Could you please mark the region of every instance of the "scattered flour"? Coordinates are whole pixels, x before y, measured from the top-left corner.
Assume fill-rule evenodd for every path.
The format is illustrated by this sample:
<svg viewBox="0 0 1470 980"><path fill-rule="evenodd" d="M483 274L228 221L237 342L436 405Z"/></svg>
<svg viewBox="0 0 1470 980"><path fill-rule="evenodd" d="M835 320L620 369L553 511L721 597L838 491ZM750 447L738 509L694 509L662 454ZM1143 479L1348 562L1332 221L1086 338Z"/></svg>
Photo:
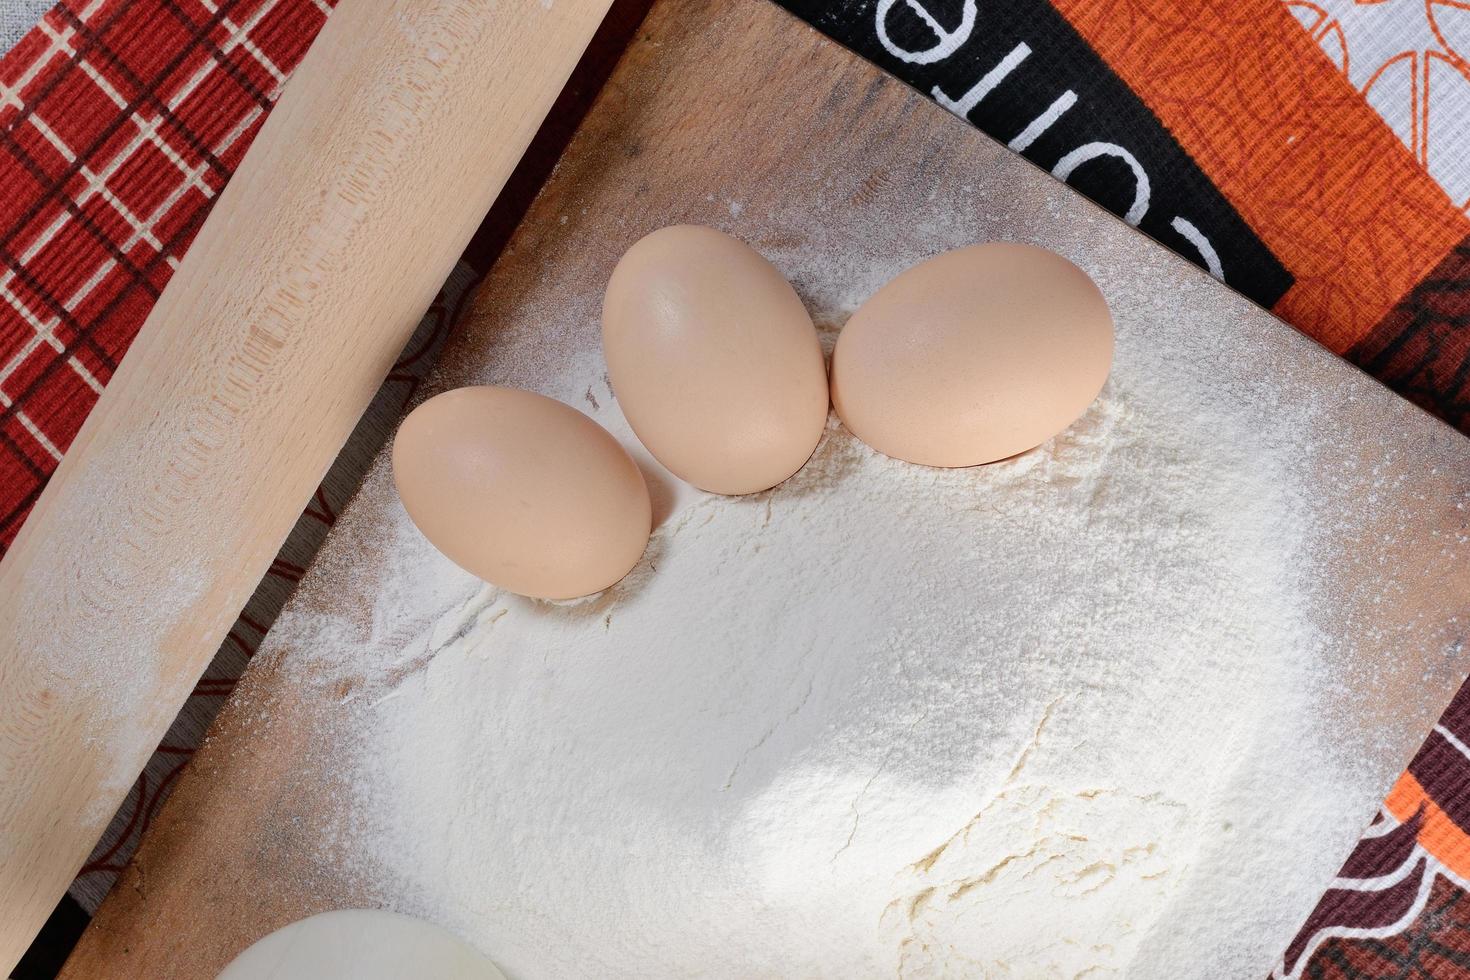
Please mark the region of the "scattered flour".
<svg viewBox="0 0 1470 980"><path fill-rule="evenodd" d="M482 585L438 555L406 521L381 460L357 502L361 544L338 543L325 578L362 590L362 615L300 609L277 624L276 641L317 651L292 665L302 684L349 683L349 756L364 871L382 903L444 923L472 940L515 977L571 976L1168 975L1205 960L1222 975L1263 975L1344 852L1342 767L1316 736L1331 645L1317 629L1316 519L1304 490L1316 461L1298 425L1278 419L1272 398L1235 386L1213 341L1187 321L1138 333L1122 305L1115 375L1087 416L1048 445L1001 464L951 472L907 465L870 451L833 421L810 464L782 487L746 498L717 498L682 487L640 452L604 380L592 309L571 303L565 329L505 329L477 379L535 387L589 412L640 456L663 518L642 564L607 594L573 603L532 602ZM845 269L849 288L826 295L804 284L830 347L837 323L892 268ZM1323 854L1279 881L1277 861L1327 827ZM777 259L797 283L832 274L794 252Z"/></svg>
<svg viewBox="0 0 1470 980"><path fill-rule="evenodd" d="M49 547L18 581L16 606L32 621L23 635L41 638L6 678L8 697L56 738L84 750L72 760L78 778L95 784L83 808L55 811L56 771L41 767L16 775L0 808L0 864L29 842L25 833L11 831L6 818L37 820L54 821L74 818L82 835L99 835L131 786L179 704L159 693L168 689L158 647L163 638L194 626L187 611L206 594L210 576L203 560L189 558L163 569L149 560L151 514L138 508L119 519L74 522L52 533ZM104 456L68 482L57 483L53 506L60 512L98 514L97 500L150 500L148 488L119 486L126 467L109 465ZM54 557L84 552L92 559L86 576ZM137 453L135 445L111 450L120 455ZM174 511L189 514L189 504L179 502ZM99 537L107 541L107 548L91 547Z"/></svg>

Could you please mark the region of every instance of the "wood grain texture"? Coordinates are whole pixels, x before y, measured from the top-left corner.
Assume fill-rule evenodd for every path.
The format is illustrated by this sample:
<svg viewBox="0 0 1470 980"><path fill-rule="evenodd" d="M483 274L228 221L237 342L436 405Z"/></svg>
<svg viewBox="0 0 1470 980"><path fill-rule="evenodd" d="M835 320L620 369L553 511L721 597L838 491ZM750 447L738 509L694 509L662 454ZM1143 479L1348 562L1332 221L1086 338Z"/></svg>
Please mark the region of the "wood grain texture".
<svg viewBox="0 0 1470 980"><path fill-rule="evenodd" d="M344 0L303 63L0 567L0 968L14 963L62 893L211 655L539 125L607 8L607 0L399 0Z"/></svg>
<svg viewBox="0 0 1470 980"><path fill-rule="evenodd" d="M1297 411L1304 391L1335 392L1330 410L1300 421L1367 472L1390 443L1415 466L1396 494L1404 509L1383 524L1343 522L1339 560L1330 570L1342 598L1338 619L1325 624L1357 658L1343 666L1342 715L1361 725L1332 734L1365 771L1362 813L1344 813L1340 836L1353 837L1459 683L1465 662L1452 645L1465 615L1470 570L1445 558L1435 538L1462 524L1454 505L1470 482L1470 444L1242 299L1203 280L1202 273L774 8L757 0L660 0L452 337L426 393L483 380L510 334L545 329L527 312L553 309L558 298L599 289L624 248L647 230L680 220L721 225L769 254L816 248L834 265L828 281L797 281L801 293L832 288L843 267L911 259L934 245L921 227L891 217L928 214L936 197L971 209L954 219L989 237L1034 238L1097 259L1114 289L1134 302L1123 314L1138 322L1186 296L1223 352L1220 364L1192 364L1193 371L1255 375L1285 412ZM396 505L382 465L349 508L204 746L68 965L67 978L209 977L252 941L295 919L327 909L360 906L413 907L374 874L373 839L354 821L352 774L333 768L334 745L353 729L345 702L370 690L394 664L361 653L362 677L302 682L327 640L306 628L320 617L350 630L402 571L384 534ZM1383 552L1409 585L1393 608L1370 606L1355 584L1377 576ZM1302 842L1329 865L1345 854L1345 840ZM596 318L577 313L589 337L596 338Z"/></svg>

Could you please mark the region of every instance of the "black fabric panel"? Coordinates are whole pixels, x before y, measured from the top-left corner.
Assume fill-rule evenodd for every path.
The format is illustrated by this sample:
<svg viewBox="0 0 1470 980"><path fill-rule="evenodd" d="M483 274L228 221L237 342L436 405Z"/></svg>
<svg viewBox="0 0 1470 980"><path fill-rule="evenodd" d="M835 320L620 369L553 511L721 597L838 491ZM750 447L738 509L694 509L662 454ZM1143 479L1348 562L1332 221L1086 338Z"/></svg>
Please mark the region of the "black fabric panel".
<svg viewBox="0 0 1470 980"><path fill-rule="evenodd" d="M777 0L782 5L818 29L939 102L961 103L989 73L996 82L974 105L949 106L992 137L1008 145L1031 128L1043 130L1019 152L1051 172L1070 155L1092 144L1110 144L1118 150L1093 149L1066 177L1069 184L1121 217L1141 208L1134 222L1141 230L1203 267L1207 264L1189 229L1204 237L1217 256L1224 281L1264 306L1271 307L1293 283L1291 276L1151 112L1046 0ZM1132 155L1148 184L1147 201L1142 203L1134 163L1120 153ZM1049 125L1038 121L1055 103L1060 112Z"/></svg>
<svg viewBox="0 0 1470 980"><path fill-rule="evenodd" d="M90 917L82 907L69 896L64 896L25 954L10 974L10 980L50 980L58 976L67 958L90 921Z"/></svg>

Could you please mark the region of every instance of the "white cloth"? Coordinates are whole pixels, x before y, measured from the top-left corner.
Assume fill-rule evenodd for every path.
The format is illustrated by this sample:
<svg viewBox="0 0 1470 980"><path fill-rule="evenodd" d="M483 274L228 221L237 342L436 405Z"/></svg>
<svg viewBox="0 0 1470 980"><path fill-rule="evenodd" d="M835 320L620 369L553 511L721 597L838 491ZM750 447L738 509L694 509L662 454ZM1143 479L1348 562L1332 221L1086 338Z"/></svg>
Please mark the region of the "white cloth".
<svg viewBox="0 0 1470 980"><path fill-rule="evenodd" d="M48 10L54 5L55 0L0 0L0 51L8 52L42 16Z"/></svg>
<svg viewBox="0 0 1470 980"><path fill-rule="evenodd" d="M1324 52L1366 98L1457 206L1470 213L1470 8L1460 0L1319 0L1315 4L1286 0L1293 14L1314 37Z"/></svg>

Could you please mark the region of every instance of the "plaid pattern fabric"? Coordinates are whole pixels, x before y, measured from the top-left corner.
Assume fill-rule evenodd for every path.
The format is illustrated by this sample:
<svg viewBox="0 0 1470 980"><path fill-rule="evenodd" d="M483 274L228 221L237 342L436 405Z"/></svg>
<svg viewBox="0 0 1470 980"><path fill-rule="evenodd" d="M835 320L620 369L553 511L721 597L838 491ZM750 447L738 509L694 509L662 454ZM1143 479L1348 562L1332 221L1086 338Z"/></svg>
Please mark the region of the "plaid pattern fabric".
<svg viewBox="0 0 1470 980"><path fill-rule="evenodd" d="M11 541L128 347L281 89L331 8L326 0L68 0L54 8L0 64L0 317L0 553Z"/></svg>

